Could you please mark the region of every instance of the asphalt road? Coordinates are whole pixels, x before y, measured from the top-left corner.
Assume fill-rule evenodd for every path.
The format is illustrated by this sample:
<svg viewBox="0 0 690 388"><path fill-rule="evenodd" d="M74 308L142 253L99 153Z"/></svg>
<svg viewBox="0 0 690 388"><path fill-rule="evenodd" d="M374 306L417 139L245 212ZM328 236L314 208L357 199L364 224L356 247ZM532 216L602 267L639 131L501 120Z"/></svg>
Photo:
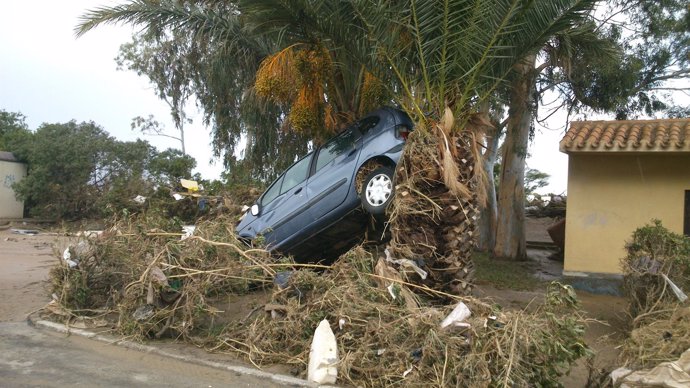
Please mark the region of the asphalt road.
<svg viewBox="0 0 690 388"><path fill-rule="evenodd" d="M88 339L74 335L68 336L44 329L29 326L25 318L27 314L39 308L49 301L43 282L55 260L52 256L52 243L55 238L43 235L33 236L19 236L7 230L0 230L0 312L0 387L63 387L67 386L98 387L285 387L270 380L167 358L159 355L142 352Z"/></svg>
<svg viewBox="0 0 690 388"><path fill-rule="evenodd" d="M31 327L24 322L7 322L0 325L0 387L64 387L69 386L100 387L281 387L271 382L253 377L183 362L99 342L76 336L69 336Z"/></svg>

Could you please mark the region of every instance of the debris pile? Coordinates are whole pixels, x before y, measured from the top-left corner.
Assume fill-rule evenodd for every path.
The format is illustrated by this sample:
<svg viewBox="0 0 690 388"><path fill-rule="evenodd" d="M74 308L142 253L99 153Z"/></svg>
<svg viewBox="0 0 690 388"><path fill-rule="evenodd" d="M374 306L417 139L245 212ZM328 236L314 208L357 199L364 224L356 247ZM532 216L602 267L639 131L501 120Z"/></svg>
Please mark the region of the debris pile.
<svg viewBox="0 0 690 388"><path fill-rule="evenodd" d="M437 305L410 292L409 288L419 287L430 293L434 291L425 287L408 283L398 278L379 275L383 257L377 260L360 246L343 255L332 267L321 274L303 270L292 272L286 284L275 288L271 313L257 314L251 322L230 323L219 337L209 339L207 346L212 349L241 355L256 365L287 364L303 376L307 366L314 329L325 320L330 323L336 338L340 358L337 364L339 382L356 386L470 386L474 387L503 386L555 385L572 362L588 352L583 340L584 326L572 288L555 283L548 288L547 303L533 312L504 312L498 307L470 297L460 297L440 292L439 297L453 299L455 305Z"/></svg>
<svg viewBox="0 0 690 388"><path fill-rule="evenodd" d="M235 215L219 216L213 220L201 221L195 228L185 227L176 221L149 214L126 217L115 221L112 226L97 238L79 241L61 254L62 263L51 270L50 279L55 301L74 315L104 315L116 313L118 332L140 338L170 336L190 337L200 325L204 325L219 312L211 303L214 296L245 293L271 283L275 270L266 265L272 261L268 252L262 249L250 249L234 236Z"/></svg>
<svg viewBox="0 0 690 388"><path fill-rule="evenodd" d="M626 248L628 254L622 261L624 277L624 289L629 299L630 335L623 346L621 356L625 366L633 369L653 367L662 362L675 360L690 347L690 308L686 294L690 289L690 238L670 232L656 219L652 223L636 230Z"/></svg>

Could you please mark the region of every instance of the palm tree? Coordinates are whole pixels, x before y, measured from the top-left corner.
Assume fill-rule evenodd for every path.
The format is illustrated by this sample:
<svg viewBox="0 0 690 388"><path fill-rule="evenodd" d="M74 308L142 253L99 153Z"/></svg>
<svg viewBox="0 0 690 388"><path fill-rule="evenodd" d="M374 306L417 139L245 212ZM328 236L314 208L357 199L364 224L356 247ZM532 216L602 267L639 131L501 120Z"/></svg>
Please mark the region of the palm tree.
<svg viewBox="0 0 690 388"><path fill-rule="evenodd" d="M183 29L196 40L223 42L225 56L237 51L244 57L249 48L260 46L269 50L261 59L270 79L291 81L290 66L300 52L314 56L314 62L330 62L323 75L324 67L310 66L297 77L312 83L311 103L318 99L317 108L360 113L357 109L365 79L375 80L416 122L416 133L410 140L397 173L399 195L391 214L392 250L396 256L425 259L436 283L452 292L463 292L467 286L466 275L471 273L470 255L473 247L477 200L482 200L483 175L477 146L488 124L481 109L507 81L521 61L534 55L551 36L574 25L591 11L595 0L427 0L378 1L374 0L333 1L329 0L247 0L228 3L211 0L188 3L169 0L132 0L123 5L98 9L86 14L78 31L83 33L101 23L123 22L157 28ZM294 83L298 89L296 101L305 93L304 84ZM216 10L222 5L230 14L221 14ZM309 100L303 95L301 103Z"/></svg>

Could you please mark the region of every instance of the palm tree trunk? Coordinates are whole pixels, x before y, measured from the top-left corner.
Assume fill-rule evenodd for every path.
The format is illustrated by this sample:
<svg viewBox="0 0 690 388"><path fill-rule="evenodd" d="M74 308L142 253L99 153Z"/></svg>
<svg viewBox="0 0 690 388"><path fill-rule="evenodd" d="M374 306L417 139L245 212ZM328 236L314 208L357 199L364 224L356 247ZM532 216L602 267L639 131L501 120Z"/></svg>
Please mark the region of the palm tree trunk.
<svg viewBox="0 0 690 388"><path fill-rule="evenodd" d="M500 178L498 198L498 221L496 225L496 241L493 252L495 257L516 259L520 260L526 257L526 244L524 224L525 219L524 202L525 198L524 185L525 161L527 154L530 128L532 121L532 109L534 102L535 79L534 74L536 55L530 55L514 66L516 74L511 84L507 130L507 135L504 147L502 169Z"/></svg>

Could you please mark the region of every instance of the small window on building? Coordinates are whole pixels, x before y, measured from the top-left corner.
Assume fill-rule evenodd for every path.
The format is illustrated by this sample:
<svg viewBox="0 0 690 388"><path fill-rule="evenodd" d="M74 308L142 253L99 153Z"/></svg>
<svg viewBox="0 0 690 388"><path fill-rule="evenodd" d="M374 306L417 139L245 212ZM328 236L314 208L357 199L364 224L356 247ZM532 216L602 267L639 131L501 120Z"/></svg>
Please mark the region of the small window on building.
<svg viewBox="0 0 690 388"><path fill-rule="evenodd" d="M684 235L689 236L690 238L690 190L686 190L685 192L684 211Z"/></svg>

